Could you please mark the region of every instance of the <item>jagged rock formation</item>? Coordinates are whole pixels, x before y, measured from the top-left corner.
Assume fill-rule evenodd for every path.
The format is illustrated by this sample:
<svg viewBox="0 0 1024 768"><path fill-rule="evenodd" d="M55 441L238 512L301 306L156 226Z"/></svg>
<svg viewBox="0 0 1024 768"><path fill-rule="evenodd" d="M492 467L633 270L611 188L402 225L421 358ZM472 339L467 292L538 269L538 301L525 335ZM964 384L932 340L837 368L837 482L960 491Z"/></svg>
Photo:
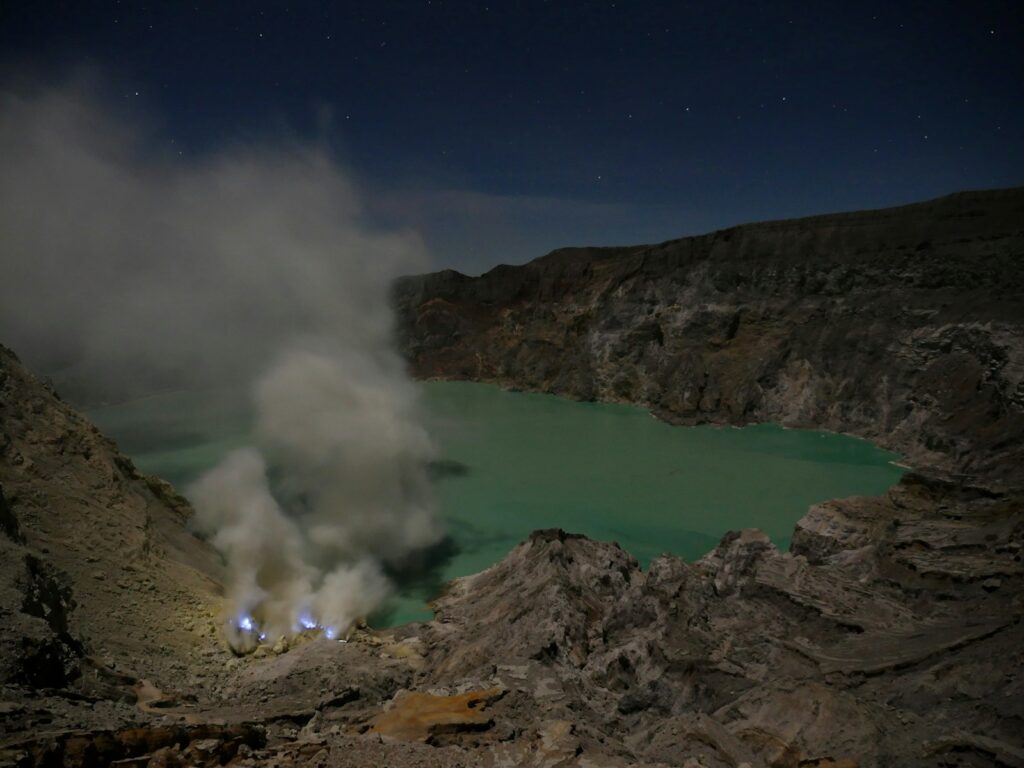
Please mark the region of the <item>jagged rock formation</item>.
<svg viewBox="0 0 1024 768"><path fill-rule="evenodd" d="M651 247L565 251L474 279L448 273L405 280L398 288L402 336L419 375L478 378L514 386L643 403L669 419L739 422L764 419L857 432L905 451L917 469L883 497L836 500L815 506L798 522L790 552L780 552L757 530L731 533L697 564L662 556L645 571L621 548L559 531L539 531L488 571L455 581L436 603L436 620L385 631L359 630L344 644L310 634L235 658L216 634L219 564L207 545L187 532L189 507L168 485L137 472L126 457L0 346L0 765L592 766L793 767L1024 765L1024 497L1022 477L1022 190L961 195L909 208L758 225Z"/></svg>
<svg viewBox="0 0 1024 768"><path fill-rule="evenodd" d="M1024 688L1020 675L1022 585L1020 499L965 499L943 520L933 520L928 502L935 489L915 478L868 508L847 501L843 527L873 532L868 545L820 521L824 510L802 523L791 553L780 553L760 531L731 534L699 563L690 565L670 556L656 559L645 574L622 549L558 531L541 531L490 570L458 581L441 602L432 647L433 677L442 681L457 672L501 685L521 700L518 709L573 723L581 749L610 752L621 759L676 765L684 755L712 765L879 765L936 765L960 755L971 764L1013 764L1024 758L1019 736ZM999 555L988 561L959 540L971 517ZM908 561L907 547L917 543L926 528L938 568L916 570Z"/></svg>
<svg viewBox="0 0 1024 768"><path fill-rule="evenodd" d="M905 454L913 464L994 478L1024 463L1024 189L959 194L907 207L749 225L649 246L562 249L522 266L500 266L475 279L450 271L404 279L396 288L400 336L415 373L421 377L464 378L584 398L640 403L672 421L734 423L766 421L859 434Z"/></svg>

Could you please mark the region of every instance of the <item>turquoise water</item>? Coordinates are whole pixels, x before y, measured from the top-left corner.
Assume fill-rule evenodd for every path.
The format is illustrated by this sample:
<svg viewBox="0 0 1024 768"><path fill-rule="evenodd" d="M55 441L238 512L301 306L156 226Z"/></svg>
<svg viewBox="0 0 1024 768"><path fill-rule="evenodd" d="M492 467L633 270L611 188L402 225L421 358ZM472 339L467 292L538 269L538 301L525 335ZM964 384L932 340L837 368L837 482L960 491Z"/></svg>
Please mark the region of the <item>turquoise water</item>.
<svg viewBox="0 0 1024 768"><path fill-rule="evenodd" d="M726 531L747 527L760 527L781 547L787 546L793 526L811 504L831 498L881 493L897 481L903 471L892 463L898 457L861 440L842 435L761 425L743 428L673 427L658 421L640 408L615 404L575 402L547 395L506 392L494 386L462 382L432 382L422 385L428 426L442 455L435 469L435 493L451 540L435 554L427 572L403 577L401 596L375 620L380 625L430 617L424 602L436 595L445 581L489 567L536 528L560 527L599 539L617 541L644 564L665 551L693 560L711 550ZM246 406L236 400L214 400L187 393L169 393L93 411L89 416L127 451L140 467L183 487L230 450L248 442Z"/></svg>

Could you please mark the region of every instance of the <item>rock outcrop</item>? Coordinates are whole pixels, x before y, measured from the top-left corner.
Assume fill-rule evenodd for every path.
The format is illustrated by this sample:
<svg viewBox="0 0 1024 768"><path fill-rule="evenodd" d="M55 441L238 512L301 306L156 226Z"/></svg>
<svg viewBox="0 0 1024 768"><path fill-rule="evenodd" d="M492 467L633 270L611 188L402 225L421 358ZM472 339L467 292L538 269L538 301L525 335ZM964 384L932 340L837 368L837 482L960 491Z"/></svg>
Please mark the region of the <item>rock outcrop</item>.
<svg viewBox="0 0 1024 768"><path fill-rule="evenodd" d="M445 680L457 673L502 686L523 712L572 723L582 753L604 752L624 761L677 764L682 757L698 758L701 765L910 765L1015 763L1021 756L1019 729L1024 715L1024 683L1020 676L1022 585L1020 499L966 499L935 521L928 501L933 489L911 482L848 519L849 528L878 529L866 547L806 520L792 552L780 553L762 532L748 530L729 535L701 561L690 565L670 556L655 559L645 573L622 549L558 531L538 531L507 558L482 574L458 580L438 605L438 621L432 629L432 677ZM967 519L983 526L991 550L1002 554L980 568L980 550L955 542ZM907 547L929 551L944 563L938 570L916 569Z"/></svg>

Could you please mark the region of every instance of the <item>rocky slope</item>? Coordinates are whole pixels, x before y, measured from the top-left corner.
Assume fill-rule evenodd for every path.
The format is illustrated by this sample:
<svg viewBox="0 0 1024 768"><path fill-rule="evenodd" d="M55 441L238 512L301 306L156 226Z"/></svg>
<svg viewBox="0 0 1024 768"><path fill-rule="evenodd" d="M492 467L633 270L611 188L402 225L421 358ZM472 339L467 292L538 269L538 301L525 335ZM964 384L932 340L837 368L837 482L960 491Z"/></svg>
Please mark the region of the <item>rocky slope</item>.
<svg viewBox="0 0 1024 768"><path fill-rule="evenodd" d="M196 654L229 655L218 642L220 559L212 549L188 533L184 524L192 509L165 481L144 475L82 416L60 400L49 386L29 374L10 350L0 346L0 699L0 732L46 737L69 728L105 727L111 722L132 723L139 710L133 704L151 691L204 673L193 664Z"/></svg>
<svg viewBox="0 0 1024 768"><path fill-rule="evenodd" d="M4 519L5 585L19 584L25 593L21 608L8 618L6 612L16 600L4 602L5 628L13 621L32 621L47 638L40 640L40 650L61 642L66 670L14 653L3 653L3 676L32 681L42 675L55 683L77 679L84 671L77 655L96 665L117 658L116 666L131 669L146 665L158 684L176 678L181 658L193 652L201 634L214 632L212 617L219 602L219 555L185 531L184 524L191 511L187 501L163 480L138 473L131 461L82 416L60 400L48 386L26 373L12 352L0 346L0 517ZM194 633L181 628L186 618L192 621Z"/></svg>
<svg viewBox="0 0 1024 768"><path fill-rule="evenodd" d="M465 378L589 399L618 400L642 404L672 421L743 424L760 420L853 433L904 453L914 465L1010 481L1024 454L1024 188L960 194L900 208L749 225L649 246L563 249L519 267L500 266L475 279L450 271L406 279L398 285L399 333L415 372L422 377Z"/></svg>
<svg viewBox="0 0 1024 768"><path fill-rule="evenodd" d="M310 634L235 658L217 635L219 560L188 530L189 505L162 481L141 475L113 445L0 346L0 765L639 766L729 767L1024 766L1024 495L1021 474L1021 190L959 196L905 209L753 226L648 248L568 251L474 279L448 273L407 280L398 288L405 342L420 375L475 378L581 396L637 401L679 421L771 419L859 432L906 451L917 469L883 497L836 500L813 507L797 525L790 552L780 552L757 530L732 533L698 563L662 556L645 571L621 548L559 531L538 531L490 570L454 582L437 603L436 620L385 631L359 630L345 643Z"/></svg>

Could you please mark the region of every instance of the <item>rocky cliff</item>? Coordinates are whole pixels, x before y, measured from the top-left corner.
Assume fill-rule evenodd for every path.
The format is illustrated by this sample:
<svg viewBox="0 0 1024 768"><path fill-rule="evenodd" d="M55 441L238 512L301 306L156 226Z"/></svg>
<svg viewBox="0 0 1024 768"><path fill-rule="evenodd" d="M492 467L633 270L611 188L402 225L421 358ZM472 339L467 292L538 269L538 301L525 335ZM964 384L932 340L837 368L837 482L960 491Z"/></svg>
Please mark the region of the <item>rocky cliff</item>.
<svg viewBox="0 0 1024 768"><path fill-rule="evenodd" d="M562 249L520 267L500 266L475 279L450 271L405 279L396 288L400 337L417 376L464 378L582 398L635 402L672 421L740 424L760 421L854 433L904 453L912 465L1012 482L1024 454L1024 188L958 194L906 207L748 225L648 246Z"/></svg>

